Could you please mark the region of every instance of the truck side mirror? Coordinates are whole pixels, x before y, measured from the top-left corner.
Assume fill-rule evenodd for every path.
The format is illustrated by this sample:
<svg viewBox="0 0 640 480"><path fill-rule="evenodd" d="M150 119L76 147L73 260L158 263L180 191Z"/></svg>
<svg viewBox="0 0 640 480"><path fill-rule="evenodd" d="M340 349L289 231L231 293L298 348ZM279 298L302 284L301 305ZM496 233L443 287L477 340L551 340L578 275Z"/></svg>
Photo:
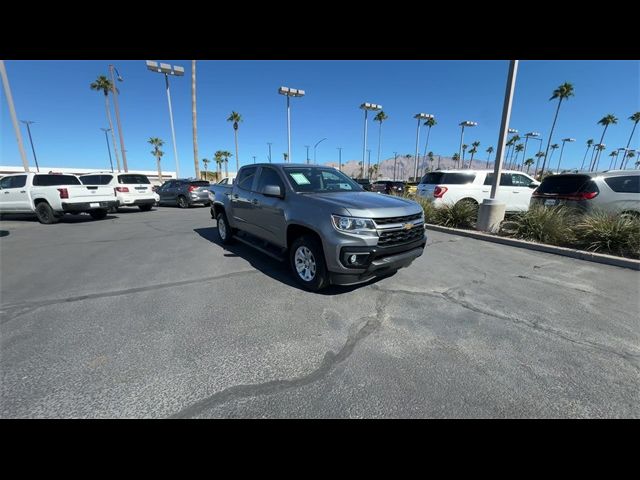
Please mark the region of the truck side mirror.
<svg viewBox="0 0 640 480"><path fill-rule="evenodd" d="M266 196L273 197L282 198L285 196L284 195L280 186L278 185L267 185L264 187L263 194Z"/></svg>

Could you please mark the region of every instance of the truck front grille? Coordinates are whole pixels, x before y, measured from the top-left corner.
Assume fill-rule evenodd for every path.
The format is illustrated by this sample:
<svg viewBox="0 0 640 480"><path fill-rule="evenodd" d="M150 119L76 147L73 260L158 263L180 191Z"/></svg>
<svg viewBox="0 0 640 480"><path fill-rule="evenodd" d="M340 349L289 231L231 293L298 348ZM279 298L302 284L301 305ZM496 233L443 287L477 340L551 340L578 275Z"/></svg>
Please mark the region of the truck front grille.
<svg viewBox="0 0 640 480"><path fill-rule="evenodd" d="M408 230L401 230L385 231L381 232L378 241L378 246L385 247L390 247L410 243L424 237L424 228L422 224L419 224Z"/></svg>
<svg viewBox="0 0 640 480"><path fill-rule="evenodd" d="M418 212L417 214L406 216L395 217L377 218L373 218L373 220L378 226L383 225L393 224L400 223L407 223L421 218L422 214Z"/></svg>

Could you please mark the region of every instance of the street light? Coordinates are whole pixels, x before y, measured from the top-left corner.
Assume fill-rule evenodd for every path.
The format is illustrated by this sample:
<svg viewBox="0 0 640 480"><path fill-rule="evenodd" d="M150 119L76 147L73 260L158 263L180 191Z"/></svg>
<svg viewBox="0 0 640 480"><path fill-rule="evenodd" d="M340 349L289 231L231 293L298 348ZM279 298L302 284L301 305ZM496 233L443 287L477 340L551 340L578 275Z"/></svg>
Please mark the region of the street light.
<svg viewBox="0 0 640 480"><path fill-rule="evenodd" d="M36 123L34 121L26 120L21 120L21 122L25 124L27 126L28 134L34 157L35 165L36 163L37 172L40 172L35 151L31 133L30 130L30 124Z"/></svg>
<svg viewBox="0 0 640 480"><path fill-rule="evenodd" d="M289 164L291 161L291 136L290 113L290 97L302 97L306 94L304 90L296 89L282 86L278 89L278 93L286 96L287 100L287 124L288 146L287 156Z"/></svg>
<svg viewBox="0 0 640 480"><path fill-rule="evenodd" d="M559 162L558 163L558 169L557 167L558 173L560 173L560 165L563 153L563 150L566 142L575 142L575 139L571 138L564 138L566 139L562 139L562 144Z"/></svg>
<svg viewBox="0 0 640 480"><path fill-rule="evenodd" d="M184 68L180 66L172 66L168 64L151 61L147 60L146 63L148 70L158 73L164 74L165 78L167 96L168 102L173 145L176 167L176 178L180 178L179 171L179 161L175 137L174 123L173 121L172 108L169 83L169 75L180 76L184 76Z"/></svg>
<svg viewBox="0 0 640 480"><path fill-rule="evenodd" d="M378 111L383 109L381 105L366 102L361 104L360 108L364 110L365 115L364 116L364 134L363 149L362 164L364 170L367 142L367 125L368 111Z"/></svg>
<svg viewBox="0 0 640 480"><path fill-rule="evenodd" d="M271 147L272 143L271 142L267 142L268 148L268 157L269 163L272 163L271 151Z"/></svg>
<svg viewBox="0 0 640 480"><path fill-rule="evenodd" d="M394 162L393 177L393 181L396 181L396 169L397 159L398 155L397 152L394 152Z"/></svg>
<svg viewBox="0 0 640 480"><path fill-rule="evenodd" d="M418 164L419 146L419 139L420 123L422 120L426 120L435 117L431 114L419 113L413 116L417 119L416 143L415 157L414 176L414 181L417 181Z"/></svg>
<svg viewBox="0 0 640 480"><path fill-rule="evenodd" d="M515 146L514 142L513 144L507 145L506 156L505 154L506 165L508 169L509 167L509 159L513 157L513 150ZM508 128L508 134L513 134L514 136L518 134L520 132L516 129L510 128ZM509 156L509 152L511 152L511 157ZM509 140L513 140L514 137L513 137Z"/></svg>
<svg viewBox="0 0 640 480"><path fill-rule="evenodd" d="M590 170L591 171L597 171L598 163L599 165L600 154L598 153L595 158L595 162ZM594 149L596 149L603 152L606 147L606 144L598 144L594 146Z"/></svg>
<svg viewBox="0 0 640 480"><path fill-rule="evenodd" d="M342 164L341 159L341 155L342 147L337 147L337 148L339 152L339 169L341 172Z"/></svg>
<svg viewBox="0 0 640 480"><path fill-rule="evenodd" d="M526 152L528 140L529 138L533 138L538 137L540 136L539 132L529 132L525 134L525 141L523 153L523 160L526 159Z"/></svg>
<svg viewBox="0 0 640 480"><path fill-rule="evenodd" d="M624 151L625 152L623 156L623 158L621 162L619 170L620 169L622 169L624 161L626 156L627 148L623 147L617 149L618 153L617 155L619 156L619 152L622 151ZM616 160L617 162L617 158L616 156ZM614 167L615 169L615 165L614 163Z"/></svg>
<svg viewBox="0 0 640 480"><path fill-rule="evenodd" d="M459 162L461 158L462 160L462 150L464 131L465 127L472 127L477 126L477 122L469 121L463 121L458 125L462 127L461 132L461 138L460 142L458 156L459 154ZM464 163L463 166L464 168Z"/></svg>
<svg viewBox="0 0 640 480"><path fill-rule="evenodd" d="M19 152L23 163L24 172L30 172L27 156L24 147L21 133L10 87L8 77L4 60L0 60L0 78L1 78L5 94L14 131L18 145Z"/></svg>
<svg viewBox="0 0 640 480"><path fill-rule="evenodd" d="M128 173L128 167L122 129L121 124L119 111L118 96L118 90L115 85L114 70L117 75L117 80L122 83L123 79L114 65L110 64L109 69L111 78L113 98L114 98L114 106L116 117L118 131L119 135L120 143L122 154L124 171Z"/></svg>
<svg viewBox="0 0 640 480"><path fill-rule="evenodd" d="M309 145L305 145L306 151L306 163L308 164L310 163L309 150L310 146Z"/></svg>
<svg viewBox="0 0 640 480"><path fill-rule="evenodd" d="M327 139L325 138L324 138L320 140L314 145L314 164L317 164L316 155L316 149L319 144L323 141Z"/></svg>
<svg viewBox="0 0 640 480"><path fill-rule="evenodd" d="M108 132L112 129L108 128L101 128L103 127L99 128L104 131L105 135L105 139L107 144L109 156L110 164L111 168L111 172L114 172L113 167L112 159L110 149L107 132Z"/></svg>

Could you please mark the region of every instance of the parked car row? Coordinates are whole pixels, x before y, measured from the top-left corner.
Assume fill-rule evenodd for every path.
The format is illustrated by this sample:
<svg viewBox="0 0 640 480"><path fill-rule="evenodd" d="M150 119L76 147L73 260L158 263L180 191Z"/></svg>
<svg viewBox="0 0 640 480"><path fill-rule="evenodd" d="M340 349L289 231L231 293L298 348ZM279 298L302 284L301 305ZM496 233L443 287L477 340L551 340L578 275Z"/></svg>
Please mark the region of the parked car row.
<svg viewBox="0 0 640 480"><path fill-rule="evenodd" d="M531 205L543 205L548 206L565 205L578 208L583 211L599 210L614 213L640 215L640 172L625 170L598 172L587 172L552 175L546 177L540 183L524 172L512 170L504 170L501 175L500 182L496 195L496 199L506 204L506 212L527 211ZM426 173L417 188L417 196L429 200L436 206L466 202L478 205L485 199L489 198L494 175L493 170L444 170Z"/></svg>

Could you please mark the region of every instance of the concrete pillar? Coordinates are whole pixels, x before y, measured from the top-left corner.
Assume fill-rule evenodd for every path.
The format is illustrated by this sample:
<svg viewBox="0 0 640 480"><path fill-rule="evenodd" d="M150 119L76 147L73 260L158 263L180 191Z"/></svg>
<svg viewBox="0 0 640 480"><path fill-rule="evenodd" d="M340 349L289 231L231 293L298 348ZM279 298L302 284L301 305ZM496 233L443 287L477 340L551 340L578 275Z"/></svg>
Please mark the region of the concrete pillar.
<svg viewBox="0 0 640 480"><path fill-rule="evenodd" d="M493 199L484 199L482 204L479 207L476 228L478 230L493 233L498 233L500 225L505 216L506 204Z"/></svg>

